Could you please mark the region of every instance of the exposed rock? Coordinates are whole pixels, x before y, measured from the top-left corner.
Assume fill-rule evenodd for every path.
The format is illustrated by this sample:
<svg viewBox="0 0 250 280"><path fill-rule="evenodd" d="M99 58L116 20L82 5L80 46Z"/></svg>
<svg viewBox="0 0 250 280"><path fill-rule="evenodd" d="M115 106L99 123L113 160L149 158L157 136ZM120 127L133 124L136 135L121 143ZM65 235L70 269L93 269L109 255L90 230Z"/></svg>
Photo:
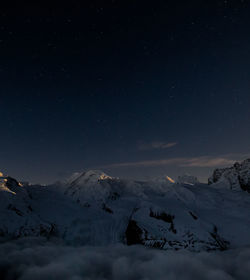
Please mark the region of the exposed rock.
<svg viewBox="0 0 250 280"><path fill-rule="evenodd" d="M219 183L223 183L227 185L230 189L235 190L240 190L240 189L245 191L250 192L250 159L247 159L240 163L236 162L232 167L227 168L217 169L214 171L212 176L208 179L208 183L210 184Z"/></svg>
<svg viewBox="0 0 250 280"><path fill-rule="evenodd" d="M143 239L144 241L144 236L143 236L145 232L138 226L136 221L132 220L130 220L125 233L126 237L127 245L144 244Z"/></svg>
<svg viewBox="0 0 250 280"><path fill-rule="evenodd" d="M169 230L176 234L176 229L174 227L174 217L175 219L174 215L171 215L164 212L156 213L151 210L153 209L150 209L150 217L152 217L156 219L161 220L170 224L170 226Z"/></svg>

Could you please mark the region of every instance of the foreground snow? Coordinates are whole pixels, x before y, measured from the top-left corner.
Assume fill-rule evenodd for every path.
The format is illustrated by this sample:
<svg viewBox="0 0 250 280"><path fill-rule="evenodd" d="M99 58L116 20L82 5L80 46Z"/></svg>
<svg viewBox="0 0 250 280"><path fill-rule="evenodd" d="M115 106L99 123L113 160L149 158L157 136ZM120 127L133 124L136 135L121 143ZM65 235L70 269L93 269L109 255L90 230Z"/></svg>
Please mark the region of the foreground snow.
<svg viewBox="0 0 250 280"><path fill-rule="evenodd" d="M130 245L139 244L149 247L164 249L187 249L191 251L201 251L222 250L250 245L250 221L249 217L250 209L250 194L239 188L229 188L220 180L212 185L200 184L195 177L189 176L179 177L176 183L167 176L146 182L125 180L111 177L100 171L89 171L75 174L66 182L49 186L41 186L23 185L9 177L0 177L0 235L2 240L31 236L44 236L49 239L53 237L60 238L64 243L74 245L88 245L101 246L121 243Z"/></svg>

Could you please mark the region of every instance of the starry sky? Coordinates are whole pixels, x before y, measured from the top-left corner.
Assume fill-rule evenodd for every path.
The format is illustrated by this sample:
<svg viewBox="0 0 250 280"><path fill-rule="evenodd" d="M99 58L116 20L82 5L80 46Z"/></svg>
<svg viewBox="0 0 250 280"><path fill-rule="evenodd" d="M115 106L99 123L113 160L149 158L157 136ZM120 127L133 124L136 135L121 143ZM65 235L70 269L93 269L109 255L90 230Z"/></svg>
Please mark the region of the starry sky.
<svg viewBox="0 0 250 280"><path fill-rule="evenodd" d="M215 167L227 166L250 155L250 146L250 1L244 0L212 1L181 1L177 0L151 1L92 1L78 1L72 0L49 4L26 1L11 7L1 5L0 10L0 111L1 131L0 170L19 179L42 183L46 183L70 176L72 172L90 169L100 169L114 176L143 179L166 174L174 178L184 173L194 174L204 182Z"/></svg>

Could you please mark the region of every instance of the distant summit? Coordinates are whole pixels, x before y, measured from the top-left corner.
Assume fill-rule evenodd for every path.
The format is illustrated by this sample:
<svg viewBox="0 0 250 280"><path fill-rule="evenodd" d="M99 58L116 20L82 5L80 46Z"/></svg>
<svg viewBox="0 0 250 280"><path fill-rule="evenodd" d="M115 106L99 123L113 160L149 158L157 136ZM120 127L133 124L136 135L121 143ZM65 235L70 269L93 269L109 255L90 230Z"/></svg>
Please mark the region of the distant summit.
<svg viewBox="0 0 250 280"><path fill-rule="evenodd" d="M75 173L67 180L68 184L80 185L84 184L85 185L89 185L97 183L99 181L109 179L113 179L111 178L113 177L109 176L102 171L98 170L90 170L85 172L79 173Z"/></svg>
<svg viewBox="0 0 250 280"><path fill-rule="evenodd" d="M78 173L74 173L66 182L65 190L66 188L65 194L70 196L79 203L84 204L88 200L99 201L103 201L109 196L112 191L112 185L119 185L119 179L110 176L99 170L89 170L89 171Z"/></svg>

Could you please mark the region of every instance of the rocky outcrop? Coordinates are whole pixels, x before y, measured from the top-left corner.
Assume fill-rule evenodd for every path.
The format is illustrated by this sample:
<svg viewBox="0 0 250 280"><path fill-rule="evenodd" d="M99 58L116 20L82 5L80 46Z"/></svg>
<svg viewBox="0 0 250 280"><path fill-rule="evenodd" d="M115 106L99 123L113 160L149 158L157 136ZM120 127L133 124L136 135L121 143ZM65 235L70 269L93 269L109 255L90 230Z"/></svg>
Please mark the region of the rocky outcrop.
<svg viewBox="0 0 250 280"><path fill-rule="evenodd" d="M242 163L237 162L231 167L227 168L217 169L214 171L212 176L208 179L208 183L211 184L219 183L223 183L231 189L234 190L241 190L246 191L250 193L250 159L248 159L241 162Z"/></svg>

